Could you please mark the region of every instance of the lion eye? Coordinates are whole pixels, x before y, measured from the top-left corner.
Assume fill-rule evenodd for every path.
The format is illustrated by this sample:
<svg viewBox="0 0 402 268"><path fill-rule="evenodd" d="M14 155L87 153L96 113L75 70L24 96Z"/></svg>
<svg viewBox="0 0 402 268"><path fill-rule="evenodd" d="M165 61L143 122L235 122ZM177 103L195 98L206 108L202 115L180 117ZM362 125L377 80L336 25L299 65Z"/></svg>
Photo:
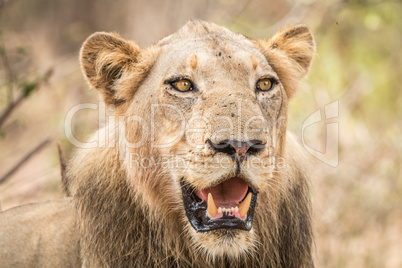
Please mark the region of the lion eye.
<svg viewBox="0 0 402 268"><path fill-rule="evenodd" d="M174 83L175 88L178 90L183 92L192 90L192 84L189 80L185 79L182 79Z"/></svg>
<svg viewBox="0 0 402 268"><path fill-rule="evenodd" d="M257 88L260 90L264 91L268 91L272 89L273 88L273 84L272 80L268 78L266 78L259 80L257 83Z"/></svg>

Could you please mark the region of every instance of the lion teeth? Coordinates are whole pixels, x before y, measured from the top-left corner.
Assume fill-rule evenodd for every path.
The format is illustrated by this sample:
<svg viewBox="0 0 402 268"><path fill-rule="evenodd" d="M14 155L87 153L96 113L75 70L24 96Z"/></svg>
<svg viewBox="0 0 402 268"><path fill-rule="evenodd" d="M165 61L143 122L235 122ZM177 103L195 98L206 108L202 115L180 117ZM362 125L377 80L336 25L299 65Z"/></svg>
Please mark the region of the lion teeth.
<svg viewBox="0 0 402 268"><path fill-rule="evenodd" d="M221 207L217 208L217 213L221 213L232 214L232 215L239 212L239 207L237 206L235 207L227 208L223 208ZM210 215L213 217L211 213ZM208 202L210 202L209 200ZM209 209L209 207L207 208ZM209 214L209 210L208 211Z"/></svg>
<svg viewBox="0 0 402 268"><path fill-rule="evenodd" d="M216 216L217 213L223 213L232 214L239 213L241 217L245 217L246 216L249 209L251 202L252 194L253 193L249 192L242 203L235 207L227 208L223 208L221 207L217 208L212 195L211 193L208 193L208 195L207 210L208 214L211 218Z"/></svg>
<svg viewBox="0 0 402 268"><path fill-rule="evenodd" d="M250 192L246 197L243 202L239 205L239 212L242 217L246 216L247 213L249 209L251 201L252 193Z"/></svg>
<svg viewBox="0 0 402 268"><path fill-rule="evenodd" d="M208 213L211 217L214 217L216 214L217 213L217 209L215 204L211 193L209 193L208 196L208 205L207 209Z"/></svg>

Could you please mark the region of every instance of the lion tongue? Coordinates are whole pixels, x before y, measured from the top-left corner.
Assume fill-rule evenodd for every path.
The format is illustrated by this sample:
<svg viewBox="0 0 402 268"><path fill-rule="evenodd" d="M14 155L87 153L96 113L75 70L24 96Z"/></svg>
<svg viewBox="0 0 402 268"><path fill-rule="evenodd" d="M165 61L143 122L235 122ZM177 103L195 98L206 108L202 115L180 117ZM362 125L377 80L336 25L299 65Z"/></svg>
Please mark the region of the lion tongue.
<svg viewBox="0 0 402 268"><path fill-rule="evenodd" d="M246 194L248 190L248 184L243 180L237 177L234 177L230 179L223 182L216 186L199 191L199 194L202 199L207 200L209 192L211 193L215 202L218 207L221 206L225 207L228 206L235 206L242 201Z"/></svg>

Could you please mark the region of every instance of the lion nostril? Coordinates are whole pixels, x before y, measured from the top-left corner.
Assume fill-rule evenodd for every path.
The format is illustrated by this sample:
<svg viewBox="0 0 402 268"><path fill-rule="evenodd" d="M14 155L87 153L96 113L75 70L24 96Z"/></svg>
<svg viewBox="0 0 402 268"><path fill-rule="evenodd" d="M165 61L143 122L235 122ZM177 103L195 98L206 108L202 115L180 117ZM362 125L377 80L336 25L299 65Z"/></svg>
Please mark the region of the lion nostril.
<svg viewBox="0 0 402 268"><path fill-rule="evenodd" d="M223 153L235 158L236 160L241 162L246 159L249 155L256 154L262 150L266 146L263 142L259 140L251 140L243 142L244 141L230 140L224 140L217 144L208 139L207 141L211 147L214 151Z"/></svg>
<svg viewBox="0 0 402 268"><path fill-rule="evenodd" d="M210 140L208 138L207 142L210 146L215 152L220 152L228 155L233 156L236 154L236 149L230 144L223 141L219 143L214 143Z"/></svg>
<svg viewBox="0 0 402 268"><path fill-rule="evenodd" d="M247 152L247 154L249 154L250 155L255 154L259 152L265 148L265 144L260 141L256 141L255 143L250 146Z"/></svg>
<svg viewBox="0 0 402 268"><path fill-rule="evenodd" d="M236 153L236 149L230 144L225 143L221 143L219 144L220 148L219 147L218 151L229 155L235 155Z"/></svg>

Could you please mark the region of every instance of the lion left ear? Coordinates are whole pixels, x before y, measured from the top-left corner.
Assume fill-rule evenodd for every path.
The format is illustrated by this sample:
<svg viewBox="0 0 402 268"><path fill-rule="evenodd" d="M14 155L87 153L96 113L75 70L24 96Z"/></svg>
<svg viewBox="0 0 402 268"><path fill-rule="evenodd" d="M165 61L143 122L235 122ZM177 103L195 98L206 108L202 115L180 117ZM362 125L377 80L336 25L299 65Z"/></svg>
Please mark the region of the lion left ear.
<svg viewBox="0 0 402 268"><path fill-rule="evenodd" d="M288 98L292 97L296 90L299 82L302 78L308 74L315 51L315 44L313 36L308 27L304 25L290 25L278 31L269 41L257 41L258 45L263 48L263 53L269 63L278 75L285 88Z"/></svg>
<svg viewBox="0 0 402 268"><path fill-rule="evenodd" d="M111 104L118 105L127 101L127 93L118 87L119 82L125 78L134 68L139 59L141 50L134 42L128 41L116 34L103 32L97 32L92 35L86 40L82 46L80 55L81 63L81 67L85 77L88 81L90 85L99 91L103 99L107 105Z"/></svg>

